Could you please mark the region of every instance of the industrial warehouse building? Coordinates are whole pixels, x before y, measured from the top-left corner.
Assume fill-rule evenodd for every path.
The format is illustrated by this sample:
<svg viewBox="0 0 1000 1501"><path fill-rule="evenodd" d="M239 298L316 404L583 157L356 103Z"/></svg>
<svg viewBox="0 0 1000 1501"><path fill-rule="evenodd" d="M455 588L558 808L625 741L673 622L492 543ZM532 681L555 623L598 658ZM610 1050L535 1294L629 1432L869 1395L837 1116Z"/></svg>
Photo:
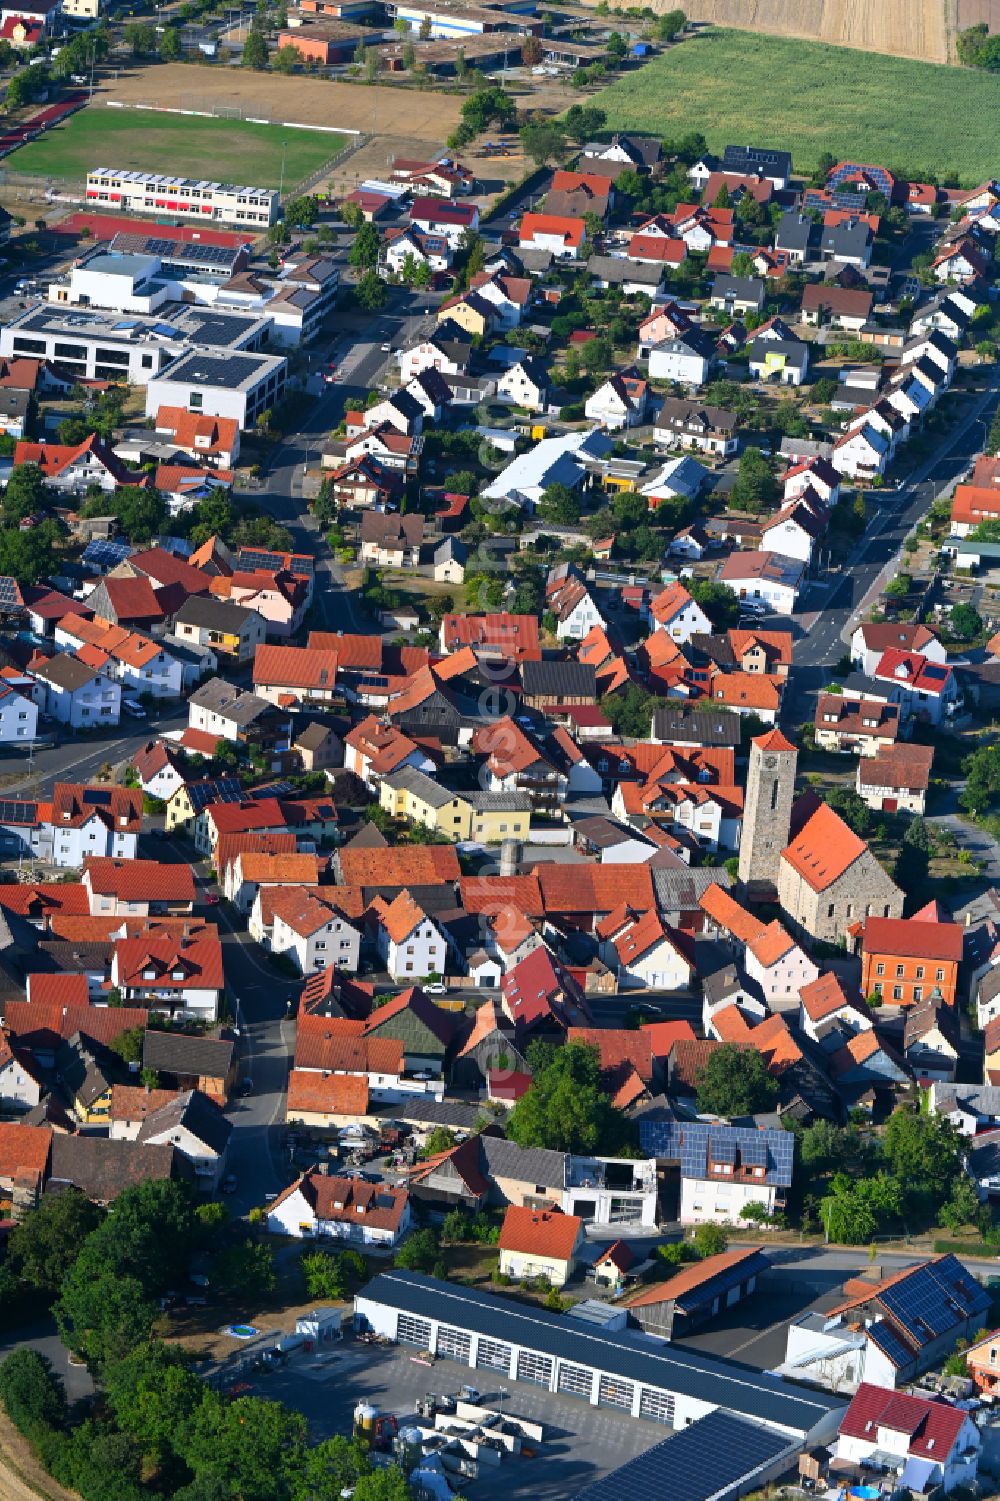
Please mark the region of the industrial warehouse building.
<svg viewBox="0 0 1000 1501"><path fill-rule="evenodd" d="M834 1438L844 1402L829 1393L796 1387L768 1374L750 1371L725 1360L653 1343L642 1336L594 1330L559 1315L415 1273L394 1271L378 1274L355 1298L355 1327L509 1379L527 1382L680 1429L720 1409L739 1414L804 1443L824 1443Z"/></svg>

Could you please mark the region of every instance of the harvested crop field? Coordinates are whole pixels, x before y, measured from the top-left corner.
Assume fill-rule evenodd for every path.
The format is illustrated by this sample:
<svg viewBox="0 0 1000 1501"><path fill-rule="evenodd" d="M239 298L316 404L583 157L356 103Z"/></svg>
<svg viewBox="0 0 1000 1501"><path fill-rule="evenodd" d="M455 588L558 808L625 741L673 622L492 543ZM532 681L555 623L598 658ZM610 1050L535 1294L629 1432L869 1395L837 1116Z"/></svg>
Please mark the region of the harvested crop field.
<svg viewBox="0 0 1000 1501"><path fill-rule="evenodd" d="M689 0L684 8L689 20L739 28L771 34L803 38L926 61L947 62L948 54L945 0ZM983 4L985 0L972 0L973 4Z"/></svg>
<svg viewBox="0 0 1000 1501"><path fill-rule="evenodd" d="M458 122L461 99L432 90L421 91L387 86L367 86L302 77L255 73L231 68L170 64L121 75L103 87L99 97L132 104L141 103L178 108L224 111L242 109L244 113L281 122L321 125L348 130L419 138L443 148L444 140Z"/></svg>
<svg viewBox="0 0 1000 1501"><path fill-rule="evenodd" d="M713 28L690 38L595 96L613 129L641 129L664 137L702 130L713 152L752 136L754 144L791 149L796 170L810 172L823 152L842 158L881 163L904 176L920 179L930 172L971 187L991 177L996 171L995 121L1000 109L1000 77L988 73L871 54L788 38ZM746 100L767 100L748 128Z"/></svg>
<svg viewBox="0 0 1000 1501"><path fill-rule="evenodd" d="M133 170L164 171L194 178L209 178L277 189L284 159L284 183L287 188L312 173L338 153L346 142L343 136L228 120L113 109L99 102L71 116L13 154L7 161L12 171L79 182L94 167L104 165Z"/></svg>

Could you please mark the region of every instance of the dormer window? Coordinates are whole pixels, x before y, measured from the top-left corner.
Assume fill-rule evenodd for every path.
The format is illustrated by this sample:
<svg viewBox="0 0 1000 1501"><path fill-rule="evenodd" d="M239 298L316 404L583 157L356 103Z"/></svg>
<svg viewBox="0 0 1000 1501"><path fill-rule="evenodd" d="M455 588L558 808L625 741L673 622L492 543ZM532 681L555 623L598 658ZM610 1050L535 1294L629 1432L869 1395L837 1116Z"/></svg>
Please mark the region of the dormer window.
<svg viewBox="0 0 1000 1501"><path fill-rule="evenodd" d="M178 983L184 979L184 971L175 968L171 973L171 978Z"/></svg>
<svg viewBox="0 0 1000 1501"><path fill-rule="evenodd" d="M156 979L156 970L150 968L143 971L143 978L148 981L152 981Z"/></svg>

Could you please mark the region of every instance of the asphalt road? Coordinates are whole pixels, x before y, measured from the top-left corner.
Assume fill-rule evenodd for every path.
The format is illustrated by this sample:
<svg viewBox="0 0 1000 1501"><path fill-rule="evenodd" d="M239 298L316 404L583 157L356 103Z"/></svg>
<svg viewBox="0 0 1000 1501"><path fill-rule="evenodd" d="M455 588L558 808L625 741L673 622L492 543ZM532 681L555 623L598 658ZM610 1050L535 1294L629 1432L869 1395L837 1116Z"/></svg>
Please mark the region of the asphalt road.
<svg viewBox="0 0 1000 1501"><path fill-rule="evenodd" d="M993 412L1000 400L1000 366L992 366L983 395L970 397L968 412L937 445L934 454L917 467L902 487L881 497L875 517L842 569L827 583L812 582L803 607L809 621L795 645L795 662L781 717L797 724L812 715L814 697L828 679L829 670L845 652L850 634L863 613L881 575L893 576L903 541L937 498L948 491L982 448ZM787 623L787 618L772 617L773 623Z"/></svg>
<svg viewBox="0 0 1000 1501"><path fill-rule="evenodd" d="M191 866L198 889L196 914L218 925L223 948L226 986L240 1033L240 1083L227 1111L234 1128L229 1150L228 1170L237 1176L238 1188L227 1201L234 1213L242 1214L285 1186L292 1175L281 1146L288 1075L294 1048L295 1022L289 1017L289 1006L301 988L300 982L280 976L226 902L208 903L208 894L219 896L219 887L207 877L205 862L197 858L192 845L182 837L153 840L147 836L142 841L140 853L167 863L185 863ZM250 1094L241 1093L249 1081L253 1085Z"/></svg>

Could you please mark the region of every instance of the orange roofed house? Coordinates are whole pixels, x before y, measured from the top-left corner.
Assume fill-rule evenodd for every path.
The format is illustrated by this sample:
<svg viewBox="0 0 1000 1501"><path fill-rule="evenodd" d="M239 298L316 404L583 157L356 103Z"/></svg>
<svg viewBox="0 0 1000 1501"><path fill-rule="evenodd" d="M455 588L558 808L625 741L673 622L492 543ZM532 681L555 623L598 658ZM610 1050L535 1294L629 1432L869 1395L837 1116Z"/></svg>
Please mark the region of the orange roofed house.
<svg viewBox="0 0 1000 1501"><path fill-rule="evenodd" d="M585 1239L582 1219L572 1214L565 1214L555 1207L539 1208L511 1205L506 1211L499 1241L499 1270L512 1277L532 1279L545 1276L553 1286L563 1286L573 1274L576 1266L576 1256Z"/></svg>
<svg viewBox="0 0 1000 1501"><path fill-rule="evenodd" d="M586 227L582 217L527 213L522 216L519 232L519 248L532 248L549 250L556 259L574 259L582 256L586 239Z"/></svg>
<svg viewBox="0 0 1000 1501"><path fill-rule="evenodd" d="M805 794L792 808L790 841L780 854L777 888L779 902L791 927L824 942L843 943L851 923L867 917L899 918L902 914L904 895L889 877L868 847L828 805L821 803L811 794Z"/></svg>
<svg viewBox="0 0 1000 1501"><path fill-rule="evenodd" d="M963 955L963 930L961 926L941 919L937 902L932 902L908 919L870 916L857 925L856 940L862 961L862 991L867 996L876 995L893 1004L907 1006L919 1004L939 994L946 1003L955 1004L958 972Z"/></svg>
<svg viewBox="0 0 1000 1501"><path fill-rule="evenodd" d="M334 1239L354 1245L393 1248L409 1228L412 1219L407 1190L382 1183L374 1185L358 1179L326 1176L317 1169L312 1169L287 1188L268 1208L267 1228L271 1231L299 1238Z"/></svg>

